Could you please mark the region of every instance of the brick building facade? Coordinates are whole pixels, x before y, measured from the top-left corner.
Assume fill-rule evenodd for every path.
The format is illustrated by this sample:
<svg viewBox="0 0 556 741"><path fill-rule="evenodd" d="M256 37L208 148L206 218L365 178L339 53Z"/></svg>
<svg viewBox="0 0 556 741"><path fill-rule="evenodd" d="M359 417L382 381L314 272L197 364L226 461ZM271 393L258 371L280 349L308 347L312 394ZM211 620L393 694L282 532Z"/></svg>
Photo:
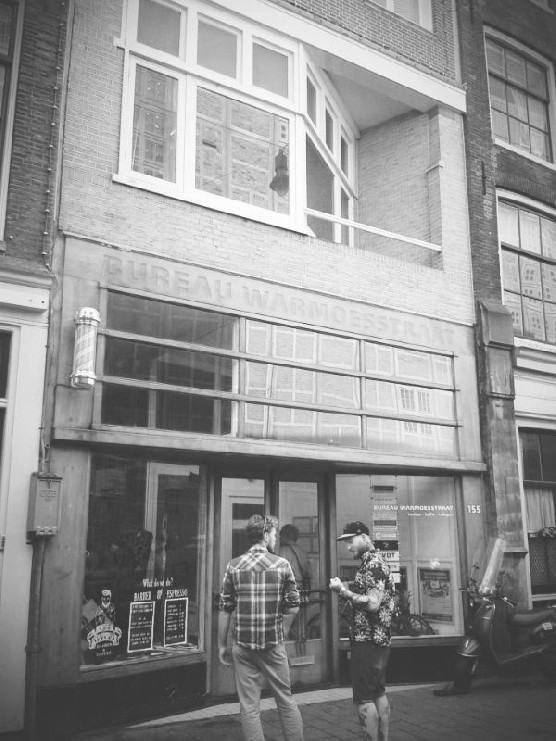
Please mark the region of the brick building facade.
<svg viewBox="0 0 556 741"><path fill-rule="evenodd" d="M0 2L0 378L0 668L3 678L0 694L0 735L21 731L24 719L26 662L29 676L33 676L36 644L28 635L33 549L27 537L27 521L31 475L44 463L41 433L43 396L51 283L50 258L56 187L55 173L58 153L60 88L62 84L60 42L65 32L63 3L34 0Z"/></svg>

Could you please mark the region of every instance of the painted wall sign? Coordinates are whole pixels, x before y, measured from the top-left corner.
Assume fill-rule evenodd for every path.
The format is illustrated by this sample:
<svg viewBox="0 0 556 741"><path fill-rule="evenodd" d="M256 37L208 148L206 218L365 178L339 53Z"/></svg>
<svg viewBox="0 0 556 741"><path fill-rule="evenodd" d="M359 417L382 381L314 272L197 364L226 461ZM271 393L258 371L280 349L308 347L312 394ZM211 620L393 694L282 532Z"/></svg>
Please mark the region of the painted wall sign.
<svg viewBox="0 0 556 741"><path fill-rule="evenodd" d="M419 318L400 312L370 306L362 302L342 301L328 296L250 278L178 263L174 261L116 249L103 245L93 244L72 237L66 240L65 274L80 278L86 276L98 280L105 285L145 291L157 295L198 302L243 312L354 332L371 337L399 340L417 346L455 350L465 335L455 331L452 325L438 320Z"/></svg>

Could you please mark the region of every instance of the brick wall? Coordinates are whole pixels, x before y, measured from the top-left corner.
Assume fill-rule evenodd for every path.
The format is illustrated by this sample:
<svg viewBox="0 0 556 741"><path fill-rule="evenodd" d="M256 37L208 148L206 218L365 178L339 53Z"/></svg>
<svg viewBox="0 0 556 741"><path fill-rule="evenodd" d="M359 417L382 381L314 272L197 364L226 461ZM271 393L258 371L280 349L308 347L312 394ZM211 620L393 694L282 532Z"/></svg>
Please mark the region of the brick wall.
<svg viewBox="0 0 556 741"><path fill-rule="evenodd" d="M44 246L43 231L50 228L45 210L53 207L54 180L56 165L59 113L53 106L59 99L58 91L53 88L61 78L61 69L56 69L61 63L57 50L60 36L60 23L64 22L65 4L59 0L29 0L26 4L25 21L17 90L5 233L7 257L38 265L43 263L42 251ZM53 140L54 148L49 147ZM47 171L51 165L52 172Z"/></svg>
<svg viewBox="0 0 556 741"><path fill-rule="evenodd" d="M446 232L446 254L442 256L443 271L348 247L319 241L284 229L276 228L113 182L112 176L117 170L123 62L123 53L113 45L113 38L120 35L120 4L112 0L77 0L67 110L63 189L60 224L62 229L110 243L165 255L178 260L250 275L333 295L469 323L473 322L473 305L469 282L467 230L461 117L445 118L443 126L448 136L445 153L451 174L441 185L449 189L449 206L444 217ZM406 123L408 140L405 145L407 157L420 157L415 147L426 146ZM386 155L379 168L385 173L388 164Z"/></svg>
<svg viewBox="0 0 556 741"><path fill-rule="evenodd" d="M277 4L299 13L317 22L328 26L370 46L442 78L452 81L458 78L454 52L454 36L453 19L451 2L442 0L432 0L433 32L392 13L369 0L272 0Z"/></svg>

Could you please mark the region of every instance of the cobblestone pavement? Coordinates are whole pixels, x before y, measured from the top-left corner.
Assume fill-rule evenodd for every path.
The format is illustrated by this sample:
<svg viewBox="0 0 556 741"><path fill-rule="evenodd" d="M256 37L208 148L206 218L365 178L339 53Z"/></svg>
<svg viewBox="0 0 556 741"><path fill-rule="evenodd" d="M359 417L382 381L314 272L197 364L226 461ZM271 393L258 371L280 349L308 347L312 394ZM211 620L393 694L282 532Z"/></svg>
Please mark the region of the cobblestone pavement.
<svg viewBox="0 0 556 741"><path fill-rule="evenodd" d="M556 687L548 685L544 680L486 680L479 680L468 695L440 698L433 696L432 689L440 685L393 686L388 689L392 709L390 741L540 741L553 741L556 737ZM72 741L242 741L238 704L213 706L132 726L100 730L73 736ZM305 741L362 741L362 734L355 718L349 688L334 688L295 695L304 721ZM283 741L273 700L263 700L262 718L266 741Z"/></svg>

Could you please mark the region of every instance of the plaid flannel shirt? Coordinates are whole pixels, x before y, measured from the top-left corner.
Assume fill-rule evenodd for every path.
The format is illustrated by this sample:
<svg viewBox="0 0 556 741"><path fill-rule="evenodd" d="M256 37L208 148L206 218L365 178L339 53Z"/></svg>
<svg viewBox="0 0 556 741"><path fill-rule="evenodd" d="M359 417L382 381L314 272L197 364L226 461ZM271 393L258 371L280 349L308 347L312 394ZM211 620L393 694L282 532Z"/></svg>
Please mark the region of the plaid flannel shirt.
<svg viewBox="0 0 556 741"><path fill-rule="evenodd" d="M234 640L241 646L262 650L279 644L284 641L282 614L290 608L299 606L300 599L293 572L289 561L268 551L266 547L258 544L253 546L243 555L230 561L227 566L220 598L219 609L229 612L236 611L233 633Z"/></svg>

